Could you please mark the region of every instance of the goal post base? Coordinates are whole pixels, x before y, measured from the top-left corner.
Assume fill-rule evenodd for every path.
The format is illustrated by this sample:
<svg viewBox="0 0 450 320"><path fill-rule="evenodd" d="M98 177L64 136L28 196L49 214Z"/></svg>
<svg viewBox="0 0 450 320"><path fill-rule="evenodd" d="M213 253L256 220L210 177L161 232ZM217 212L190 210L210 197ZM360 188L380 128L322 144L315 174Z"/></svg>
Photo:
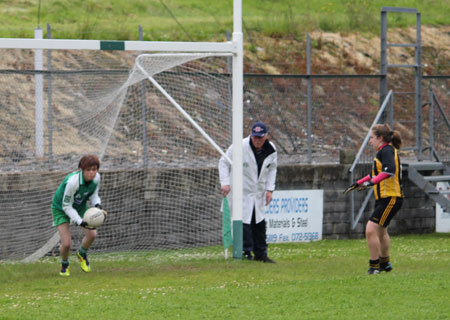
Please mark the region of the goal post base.
<svg viewBox="0 0 450 320"><path fill-rule="evenodd" d="M233 258L238 259L242 259L243 245L243 229L242 220L233 220Z"/></svg>

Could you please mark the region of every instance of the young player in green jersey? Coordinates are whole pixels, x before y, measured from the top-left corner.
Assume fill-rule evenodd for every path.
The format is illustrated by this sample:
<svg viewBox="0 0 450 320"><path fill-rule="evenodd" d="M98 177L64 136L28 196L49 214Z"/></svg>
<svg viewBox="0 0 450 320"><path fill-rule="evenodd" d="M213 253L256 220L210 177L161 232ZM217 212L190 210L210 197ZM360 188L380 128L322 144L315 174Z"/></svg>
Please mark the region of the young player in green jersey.
<svg viewBox="0 0 450 320"><path fill-rule="evenodd" d="M101 209L101 200L98 194L100 179L100 175L98 172L100 165L99 158L95 155L85 155L79 161L78 170L67 175L61 183L53 197L52 204L53 226L57 227L61 240L60 250L61 262L61 267L60 276L70 276L69 259L69 253L71 245L70 220L74 221L77 225L81 227L84 234L80 247L77 251L77 256L80 261L81 269L85 272L90 272L90 265L87 256L87 251L97 237L97 230L89 228L88 224L82 219L88 207L88 200L92 205Z"/></svg>

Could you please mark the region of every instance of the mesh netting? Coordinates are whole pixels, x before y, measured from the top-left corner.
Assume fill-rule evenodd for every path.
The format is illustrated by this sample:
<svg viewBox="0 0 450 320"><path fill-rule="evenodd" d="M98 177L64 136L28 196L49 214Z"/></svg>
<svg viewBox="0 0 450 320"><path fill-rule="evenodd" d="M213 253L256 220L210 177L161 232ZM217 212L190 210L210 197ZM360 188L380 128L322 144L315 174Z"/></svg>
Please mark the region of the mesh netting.
<svg viewBox="0 0 450 320"><path fill-rule="evenodd" d="M19 71L2 73L1 103L9 115L0 120L3 145L0 153L2 214L0 218L0 259L34 258L57 251L58 237L52 223L50 208L52 197L65 175L76 169L82 154L93 153L100 156L102 181L100 191L103 206L109 213L107 223L99 229L99 236L92 247L93 251L165 250L216 245L221 241L220 193L218 189L217 165L220 154L162 93L161 88L172 97L220 148L225 149L230 142L230 78L227 72L227 57L218 57L210 54L140 55L133 68L124 69L124 65L108 65L107 54L102 61L97 53L88 58L74 57L72 53L67 53L70 57L57 54L58 59L67 59L66 64L53 57L53 68L61 66L60 70L42 73ZM34 106L36 74L44 78L43 107L44 156L37 156ZM73 248L77 248L82 235L79 227L72 226ZM149 75L159 84L159 90L148 79ZM79 59L84 62L77 65Z"/></svg>

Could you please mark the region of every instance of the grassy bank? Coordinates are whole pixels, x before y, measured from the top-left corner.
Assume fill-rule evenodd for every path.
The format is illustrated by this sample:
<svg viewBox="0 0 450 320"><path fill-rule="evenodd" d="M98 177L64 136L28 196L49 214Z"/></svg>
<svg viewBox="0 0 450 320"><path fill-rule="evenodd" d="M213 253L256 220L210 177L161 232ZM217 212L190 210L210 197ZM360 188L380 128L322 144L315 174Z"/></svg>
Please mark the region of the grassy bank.
<svg viewBox="0 0 450 320"><path fill-rule="evenodd" d="M232 30L232 0L216 1L192 0L134 0L130 1L116 0L105 1L97 0L41 0L40 11L38 1L20 0L0 0L0 14L2 18L2 25L0 29L0 37L33 37L33 30L39 25L45 29L47 22L52 26L52 38L138 40L138 26L142 25L144 32L144 40L179 40L183 41L194 40L224 40L226 30ZM379 34L380 7L386 6L409 7L416 8L422 13L422 24L437 25L450 25L450 2L442 0L398 0L389 2L378 0L319 0L315 1L299 0L245 0L243 6L244 32L259 32L265 35L280 37L302 37L305 32L320 29L324 31L341 32L359 32ZM389 14L389 27L415 26L415 14Z"/></svg>
<svg viewBox="0 0 450 320"><path fill-rule="evenodd" d="M329 240L307 243L270 245L269 254L278 264L266 264L252 261L224 260L221 247L211 248L187 253L177 252L158 258L149 253L91 256L92 273L83 274L77 261L71 256L71 277L63 278L58 275L59 258L46 258L32 264L0 264L0 319L51 319L56 318L81 319L268 319L371 319L375 316L387 319L446 319L450 313L448 299L450 272L450 238L448 234L404 236L392 237L392 248L391 255L394 268L393 272L370 276L366 275L368 254L365 240Z"/></svg>

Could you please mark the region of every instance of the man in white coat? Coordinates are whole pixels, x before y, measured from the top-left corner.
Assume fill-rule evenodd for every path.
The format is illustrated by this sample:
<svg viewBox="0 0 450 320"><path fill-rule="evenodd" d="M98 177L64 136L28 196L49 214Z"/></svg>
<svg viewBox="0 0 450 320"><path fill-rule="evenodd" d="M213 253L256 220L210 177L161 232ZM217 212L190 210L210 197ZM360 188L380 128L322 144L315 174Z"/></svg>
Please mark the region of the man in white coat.
<svg viewBox="0 0 450 320"><path fill-rule="evenodd" d="M244 256L250 260L260 261L274 263L274 261L267 256L266 225L264 214L265 208L272 200L272 194L275 188L275 184L277 168L277 153L275 145L268 140L268 133L266 125L261 122L256 122L252 127L251 135L243 140L243 244ZM219 172L222 195L227 196L231 190L231 164L222 156L219 162ZM232 145L227 150L226 155L231 159L232 157ZM254 254L252 257L252 250Z"/></svg>

